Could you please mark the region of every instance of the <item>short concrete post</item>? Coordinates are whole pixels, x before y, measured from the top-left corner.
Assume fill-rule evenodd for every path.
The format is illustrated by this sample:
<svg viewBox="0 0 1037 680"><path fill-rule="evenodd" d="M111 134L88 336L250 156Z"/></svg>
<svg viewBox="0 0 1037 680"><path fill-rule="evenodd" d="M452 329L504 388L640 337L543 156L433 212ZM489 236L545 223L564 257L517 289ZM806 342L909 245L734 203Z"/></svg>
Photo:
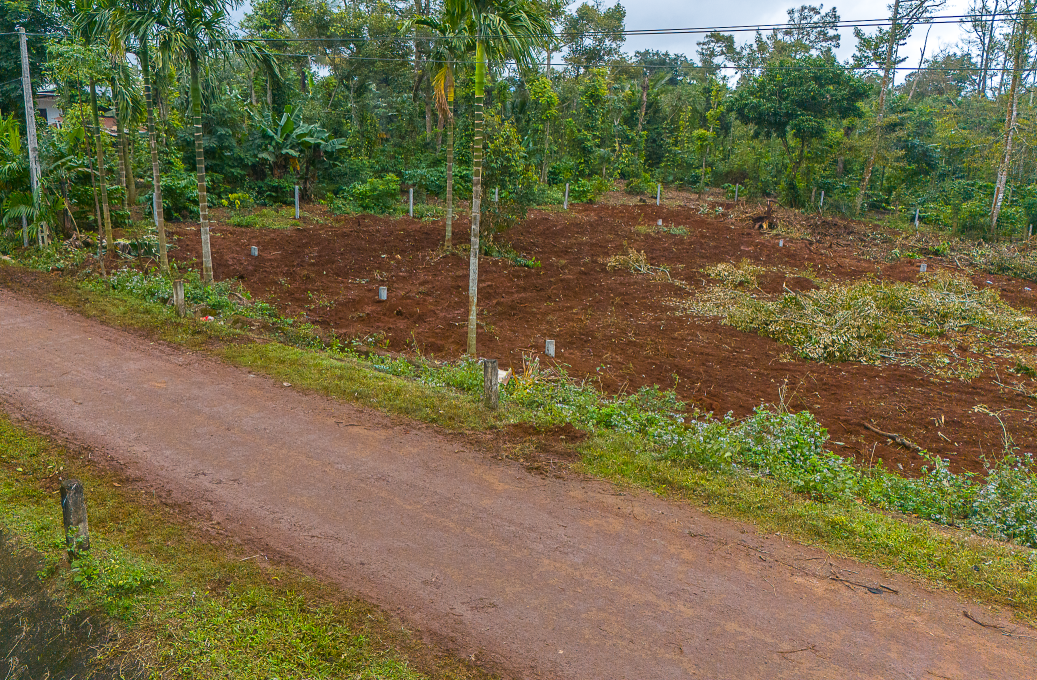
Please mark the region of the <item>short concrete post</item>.
<svg viewBox="0 0 1037 680"><path fill-rule="evenodd" d="M484 375L484 404L487 409L496 410L499 405L499 383L498 360L494 359L483 359Z"/></svg>
<svg viewBox="0 0 1037 680"><path fill-rule="evenodd" d="M927 271L927 263L921 263L920 266L920 272L922 273L926 273Z"/></svg>
<svg viewBox="0 0 1037 680"><path fill-rule="evenodd" d="M920 209L916 208L916 213L914 219L914 227L917 232L919 225L919 210Z"/></svg>
<svg viewBox="0 0 1037 680"><path fill-rule="evenodd" d="M299 186L295 184L294 191L295 215L296 220L300 219L300 209Z"/></svg>
<svg viewBox="0 0 1037 680"><path fill-rule="evenodd" d="M387 287L385 286L378 287L377 297L378 301L387 301Z"/></svg>
<svg viewBox="0 0 1037 680"><path fill-rule="evenodd" d="M662 219L658 219L657 222L657 226L660 226L660 228L663 224L663 220Z"/></svg>
<svg viewBox="0 0 1037 680"><path fill-rule="evenodd" d="M412 186L409 190L409 216L413 218L413 208L414 204L413 197L413 190Z"/></svg>
<svg viewBox="0 0 1037 680"><path fill-rule="evenodd" d="M499 187L495 187L494 202L499 202Z"/></svg>
<svg viewBox="0 0 1037 680"><path fill-rule="evenodd" d="M173 303L177 316L184 317L187 315L185 295L184 284L184 280L173 280Z"/></svg>
<svg viewBox="0 0 1037 680"><path fill-rule="evenodd" d="M734 200L736 204L738 202L740 186L741 185L737 184L736 183Z"/></svg>
<svg viewBox="0 0 1037 680"><path fill-rule="evenodd" d="M251 256L256 257L258 257L259 251L257 246L251 246L250 251Z"/></svg>
<svg viewBox="0 0 1037 680"><path fill-rule="evenodd" d="M1028 239L1031 239L1033 235L1033 226L1031 223L1029 226L1028 235Z"/></svg>
<svg viewBox="0 0 1037 680"><path fill-rule="evenodd" d="M80 481L75 479L62 480L60 491L60 496L62 508L63 522L69 558L71 562L80 553L89 551L89 531L84 487Z"/></svg>
<svg viewBox="0 0 1037 680"><path fill-rule="evenodd" d="M661 198L661 183L657 185L657 206L661 205L660 204Z"/></svg>
<svg viewBox="0 0 1037 680"><path fill-rule="evenodd" d="M565 190L563 206L563 209L568 210L569 188L570 187L569 183L566 183Z"/></svg>
<svg viewBox="0 0 1037 680"><path fill-rule="evenodd" d="M825 195L825 191L823 190L821 191L820 204L820 209L823 213L823 207Z"/></svg>
<svg viewBox="0 0 1037 680"><path fill-rule="evenodd" d="M551 357L555 357L555 340L551 339L547 339L545 343L545 353Z"/></svg>

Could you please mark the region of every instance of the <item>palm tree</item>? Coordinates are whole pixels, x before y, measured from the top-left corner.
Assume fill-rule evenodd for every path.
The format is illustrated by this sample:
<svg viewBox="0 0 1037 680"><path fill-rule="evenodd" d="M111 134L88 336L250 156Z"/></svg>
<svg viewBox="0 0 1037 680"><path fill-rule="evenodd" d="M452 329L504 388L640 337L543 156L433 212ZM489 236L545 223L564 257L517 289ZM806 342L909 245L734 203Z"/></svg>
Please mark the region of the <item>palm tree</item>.
<svg viewBox="0 0 1037 680"><path fill-rule="evenodd" d="M193 119L203 263L203 281L210 284L213 280L208 214L204 147L203 142L201 73L204 62L212 58L227 58L233 54L238 54L250 62L263 62L271 73L277 72L272 55L256 41L234 38L229 30L228 0L162 0L164 9L159 15L159 23L163 24L163 29L158 35L159 46L164 59L176 55L187 59L189 65L191 109Z"/></svg>
<svg viewBox="0 0 1037 680"><path fill-rule="evenodd" d="M446 213L444 247L449 250L452 246L453 200L454 119L453 111L454 89L454 68L459 58L473 50L474 42L470 34L466 33L467 24L460 26L445 23L450 19L456 20L458 16L450 17L445 16L441 19L424 17L416 19L411 23L426 27L437 33L440 39L433 42L427 63L437 64L440 66L432 78L436 105L440 116L447 121L446 170ZM407 32L411 24L406 22L402 30Z"/></svg>
<svg viewBox="0 0 1037 680"><path fill-rule="evenodd" d="M550 22L537 4L528 0L445 0L443 10L443 23L449 26L456 26L474 40L475 54L475 88L473 138L473 184L469 286L469 315L467 332L467 352L473 357L476 353L477 302L482 182L484 100L488 54L499 55L514 60L523 66L532 68L537 50L546 50L554 36Z"/></svg>
<svg viewBox="0 0 1037 680"><path fill-rule="evenodd" d="M136 44L136 53L141 69L152 172L153 192L153 217L157 233L159 249L160 271L164 274L169 275L169 269L163 207L161 180L161 168L158 153L153 91L154 81L152 70L152 39L156 28L161 26L159 15L161 11L168 8L168 3L161 4L147 0L124 4L116 9L117 16L115 20L123 39L133 39Z"/></svg>
<svg viewBox="0 0 1037 680"><path fill-rule="evenodd" d="M106 161L103 136L100 125L96 87L98 77L103 69L99 64L87 64L91 109L97 166L97 181L100 190L103 219L104 238L108 252L113 252L114 244L107 187ZM94 0L61 0L59 5L65 14L71 19L73 37L89 49L97 42L104 42L106 27L106 8ZM100 233L102 224L97 226Z"/></svg>

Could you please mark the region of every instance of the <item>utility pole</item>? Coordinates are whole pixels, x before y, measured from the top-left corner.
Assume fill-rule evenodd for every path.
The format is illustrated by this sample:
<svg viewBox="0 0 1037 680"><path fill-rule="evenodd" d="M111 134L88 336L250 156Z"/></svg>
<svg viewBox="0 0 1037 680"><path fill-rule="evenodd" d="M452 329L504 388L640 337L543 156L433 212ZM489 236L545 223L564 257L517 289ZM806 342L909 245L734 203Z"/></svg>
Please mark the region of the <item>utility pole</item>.
<svg viewBox="0 0 1037 680"><path fill-rule="evenodd" d="M21 76L26 119L27 143L28 149L31 190L34 198L36 197L41 175L38 147L35 112L29 67L26 32L23 27L17 26L17 31L19 39L21 62ZM49 241L45 223L41 223L37 226L42 230L38 238L41 244Z"/></svg>

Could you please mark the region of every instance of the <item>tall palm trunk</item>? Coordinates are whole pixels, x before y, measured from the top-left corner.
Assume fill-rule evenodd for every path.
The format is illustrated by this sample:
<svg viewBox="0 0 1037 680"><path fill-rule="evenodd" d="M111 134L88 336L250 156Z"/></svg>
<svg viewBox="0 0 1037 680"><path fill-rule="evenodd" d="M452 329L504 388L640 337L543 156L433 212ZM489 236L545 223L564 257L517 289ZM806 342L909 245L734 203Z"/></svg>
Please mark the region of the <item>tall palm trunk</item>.
<svg viewBox="0 0 1037 680"><path fill-rule="evenodd" d="M647 103L647 98L650 81L646 68L642 75L641 88L641 95L636 137L639 150L639 163L641 171L643 171L645 159L645 144L642 136L643 124L645 119ZM704 160L703 166L706 164Z"/></svg>
<svg viewBox="0 0 1037 680"><path fill-rule="evenodd" d="M213 282L213 275L210 242L204 153L201 114L201 94L199 64L197 53L191 51L190 56L192 112L194 125L194 134L196 157L196 168L199 203L199 216L202 246L203 272L203 282L207 284Z"/></svg>
<svg viewBox="0 0 1037 680"><path fill-rule="evenodd" d="M88 168L91 177L92 193L95 210L94 214L98 229L97 244L97 251L98 259L102 274L106 279L106 275L103 252L101 247L102 239L102 225L100 205L98 195L97 184L92 156L87 152ZM84 126L87 130L86 134L87 138L86 142L88 148L94 144L93 136L88 130L89 126Z"/></svg>
<svg viewBox="0 0 1037 680"><path fill-rule="evenodd" d="M547 183L550 148L550 120L545 120L544 143L544 147L541 171L540 176L540 183ZM546 64L545 75L550 83L552 50L546 49Z"/></svg>
<svg viewBox="0 0 1037 680"><path fill-rule="evenodd" d="M1023 4L1020 12L1022 24L1015 27L1011 44L1014 49L1012 74L1008 99L1005 128L1005 143L1003 155L999 168L991 212L991 236L995 236L998 219L1005 196L1007 177L1010 170L1014 136L1018 126L1017 117L1021 74L1029 44L1029 22L1033 7L1032 0L1026 0Z"/></svg>
<svg viewBox="0 0 1037 680"><path fill-rule="evenodd" d="M119 164L119 185L122 189L122 209L130 210L130 193L127 189L127 139L122 129L122 116L126 113L119 108L117 92L119 83L113 76L111 83L112 93L112 116L115 120L115 143L117 147L114 154ZM115 68L115 62L113 58L111 67Z"/></svg>
<svg viewBox="0 0 1037 680"><path fill-rule="evenodd" d="M160 269L163 274L169 273L166 237L164 226L164 217L161 182L161 169L158 155L156 126L154 114L154 106L152 94L152 86L150 56L146 37L141 40L141 48L140 57L146 107L147 123L152 170L153 192L153 213L159 244Z"/></svg>
<svg viewBox="0 0 1037 680"><path fill-rule="evenodd" d="M103 217L104 235L106 246L109 252L114 251L114 240L111 222L107 183L103 137L99 117L96 90L96 83L92 78L90 82L91 105L95 134L97 165L97 176L100 189Z"/></svg>
<svg viewBox="0 0 1037 680"><path fill-rule="evenodd" d="M469 300L470 306L467 333L467 351L470 356L476 357L476 346L478 274L480 243L480 227L482 184L484 96L486 65L486 54L483 40L478 40L476 50L475 91L473 126L473 166L470 265Z"/></svg>
<svg viewBox="0 0 1037 680"><path fill-rule="evenodd" d="M130 139L130 135L128 126L129 122L126 118L124 113L124 119L119 123L120 143L123 167L125 168L126 210L132 211L137 202L137 197L135 179L132 165L133 161L132 143Z"/></svg>
<svg viewBox="0 0 1037 680"><path fill-rule="evenodd" d="M453 199L453 176L454 154L454 128L453 105L453 95L451 91L448 96L447 144L446 151L446 205L445 238L444 244L446 249L452 248Z"/></svg>
<svg viewBox="0 0 1037 680"><path fill-rule="evenodd" d="M900 0L895 0L893 8L890 31L883 77L877 105L877 110L875 140L865 168L861 184L855 202L855 213L859 214L864 200L879 148L881 144L885 102L894 58L894 47L896 43L897 23L899 16Z"/></svg>
<svg viewBox="0 0 1037 680"><path fill-rule="evenodd" d="M116 141L117 147L116 154L118 163L119 181L119 186L124 189L123 200L123 208L128 210L129 206L128 199L128 193L125 191L126 185L125 145L120 113L121 113L117 103L116 90L117 85L115 78L112 78L110 85L111 89L113 109L113 117L116 124Z"/></svg>

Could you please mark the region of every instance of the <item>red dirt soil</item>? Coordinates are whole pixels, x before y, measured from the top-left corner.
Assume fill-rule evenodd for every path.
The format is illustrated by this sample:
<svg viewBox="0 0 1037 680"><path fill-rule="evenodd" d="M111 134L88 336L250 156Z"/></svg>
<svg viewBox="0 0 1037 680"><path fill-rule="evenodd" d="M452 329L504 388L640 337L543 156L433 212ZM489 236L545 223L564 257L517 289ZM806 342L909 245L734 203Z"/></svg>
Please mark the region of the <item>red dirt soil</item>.
<svg viewBox="0 0 1037 680"><path fill-rule="evenodd" d="M761 403L776 402L780 386L787 383L793 409L809 409L829 431L835 451L865 462L881 460L912 475L924 462L918 454L868 430L863 423L903 436L950 460L952 469L983 472L983 456L995 459L1003 449L1001 425L992 417L973 411L978 404L1000 414L1015 443L1024 451L1037 451L1034 400L993 385L991 373L969 382L939 379L914 368L788 361L788 346L710 320L677 314L663 299L687 295L675 285L624 271L607 271L605 260L630 248L644 251L653 265L668 265L675 276L696 285L705 278L697 270L716 263L749 260L754 264L812 269L825 279L855 279L865 275L898 280L916 280L919 262L879 263L861 259L846 245L790 239L779 249L777 239L749 228L703 218L690 208L647 205L574 206L569 212L537 211L505 235L517 251L542 263L539 269L522 268L504 259L481 258L479 355L499 358L503 367L521 368L523 355L543 356L544 338L556 339L558 360L575 376L593 379L610 392L632 391L642 386L672 387L685 400L707 411L745 416ZM336 217L313 205L299 229L283 230L237 228L218 222L211 237L216 278L236 279L255 296L346 338L382 335L391 350L454 359L464 352L466 338L468 254L441 255L442 223L368 216ZM1037 302L1033 284L1010 278L985 275L972 277L979 286L995 285L1007 302L1032 311ZM195 261L201 254L197 231L185 224L175 230L177 261ZM813 286L809 279L768 274L760 282L766 292ZM635 230L638 225L655 225L657 219L687 228L687 237ZM467 243L467 221L455 223L455 243ZM388 286L388 302L375 301L379 285ZM259 246L259 257L249 255L249 246Z"/></svg>

